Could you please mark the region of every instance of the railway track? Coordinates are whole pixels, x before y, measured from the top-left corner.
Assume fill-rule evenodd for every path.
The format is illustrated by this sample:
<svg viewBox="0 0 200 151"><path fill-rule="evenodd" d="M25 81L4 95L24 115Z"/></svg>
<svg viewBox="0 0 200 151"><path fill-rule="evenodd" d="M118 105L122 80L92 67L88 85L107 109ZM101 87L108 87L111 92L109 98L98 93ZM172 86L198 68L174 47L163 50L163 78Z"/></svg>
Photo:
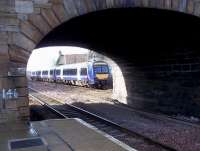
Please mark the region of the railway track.
<svg viewBox="0 0 200 151"><path fill-rule="evenodd" d="M159 113L150 112L148 111L149 112L146 111L134 109L134 108L127 105L119 102L118 101L114 101L112 102L116 105L119 105L119 107L123 107L127 110L129 110L138 114L149 117L150 118L160 120L165 120L170 122L174 122L180 124L182 124L195 127L198 128L200 128L200 121L196 122L197 121L192 121L188 119L182 119L176 116L171 116Z"/></svg>
<svg viewBox="0 0 200 151"><path fill-rule="evenodd" d="M139 150L140 151L177 151L177 150L171 147L149 138L138 133L130 130L119 125L111 121L97 115L82 109L72 105L60 103L57 99L49 97L41 93L34 89L30 88L29 89L29 96L34 100L46 107L57 115L58 117L63 118L78 118L94 126L98 129L125 143L130 146Z"/></svg>

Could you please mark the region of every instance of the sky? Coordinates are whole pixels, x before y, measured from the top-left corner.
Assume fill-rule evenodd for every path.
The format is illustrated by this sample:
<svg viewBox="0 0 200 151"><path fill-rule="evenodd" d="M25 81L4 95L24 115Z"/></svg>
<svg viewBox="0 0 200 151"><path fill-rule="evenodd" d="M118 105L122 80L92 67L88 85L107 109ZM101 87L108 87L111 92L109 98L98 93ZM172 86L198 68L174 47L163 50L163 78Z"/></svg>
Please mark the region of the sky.
<svg viewBox="0 0 200 151"><path fill-rule="evenodd" d="M64 54L84 54L89 52L89 50L84 48L74 47L68 47L64 46L62 47L51 47L41 48L33 50L33 51L29 59L27 66L27 71L31 71L39 69L46 68L54 66L55 62L56 62L59 55L59 51L61 51L63 55Z"/></svg>

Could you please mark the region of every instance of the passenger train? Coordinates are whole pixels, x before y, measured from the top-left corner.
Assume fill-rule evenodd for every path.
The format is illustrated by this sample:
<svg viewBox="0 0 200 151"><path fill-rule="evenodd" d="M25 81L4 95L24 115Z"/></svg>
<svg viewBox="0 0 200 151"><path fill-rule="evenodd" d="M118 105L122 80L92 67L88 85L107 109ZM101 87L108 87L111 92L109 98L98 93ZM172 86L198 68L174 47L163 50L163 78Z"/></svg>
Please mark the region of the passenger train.
<svg viewBox="0 0 200 151"><path fill-rule="evenodd" d="M109 67L107 63L103 61L88 61L90 62L78 63L74 64L62 65L55 67L41 70L33 71L31 73L31 79L33 80L37 80L51 82L63 83L71 85L76 85L92 87L102 88L106 86L110 77L110 72Z"/></svg>

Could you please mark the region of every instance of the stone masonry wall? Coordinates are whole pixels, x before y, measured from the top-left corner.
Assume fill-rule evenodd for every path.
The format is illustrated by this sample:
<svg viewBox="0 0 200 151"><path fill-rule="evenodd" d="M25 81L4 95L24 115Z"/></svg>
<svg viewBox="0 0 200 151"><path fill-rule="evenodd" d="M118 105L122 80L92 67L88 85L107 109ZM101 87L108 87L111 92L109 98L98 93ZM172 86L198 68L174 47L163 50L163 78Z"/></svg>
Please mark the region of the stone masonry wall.
<svg viewBox="0 0 200 151"><path fill-rule="evenodd" d="M200 87L200 64L197 62L189 62L185 63L181 62L171 63L169 62L164 64L160 63L155 65L144 65L140 66L132 65L131 64L122 69L122 72L125 74L126 80L125 79L128 96L127 100L127 104L135 108L145 110L170 114L182 114L190 116L199 116L200 110L200 100L199 102L200 94L199 95ZM125 72L126 69L129 72Z"/></svg>

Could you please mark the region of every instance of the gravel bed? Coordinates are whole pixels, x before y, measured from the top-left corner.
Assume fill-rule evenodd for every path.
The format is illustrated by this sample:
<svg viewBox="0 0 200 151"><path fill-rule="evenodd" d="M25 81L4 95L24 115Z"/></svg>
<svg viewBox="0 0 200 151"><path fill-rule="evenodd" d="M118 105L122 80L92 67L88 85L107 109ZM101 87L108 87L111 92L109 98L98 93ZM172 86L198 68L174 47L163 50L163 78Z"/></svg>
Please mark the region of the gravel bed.
<svg viewBox="0 0 200 151"><path fill-rule="evenodd" d="M99 90L87 88L80 87L76 87L68 86L60 84L53 84L47 83L35 82L33 83L29 83L30 86L50 96L56 97L64 102L66 101L71 104L81 107L87 110L98 114L125 126L126 127L135 131L158 141L162 143L170 146L180 151L200 151L200 128L196 128L191 126L175 123L163 120L158 120L150 118L146 116L143 116L125 108L115 104L111 100L112 90Z"/></svg>

